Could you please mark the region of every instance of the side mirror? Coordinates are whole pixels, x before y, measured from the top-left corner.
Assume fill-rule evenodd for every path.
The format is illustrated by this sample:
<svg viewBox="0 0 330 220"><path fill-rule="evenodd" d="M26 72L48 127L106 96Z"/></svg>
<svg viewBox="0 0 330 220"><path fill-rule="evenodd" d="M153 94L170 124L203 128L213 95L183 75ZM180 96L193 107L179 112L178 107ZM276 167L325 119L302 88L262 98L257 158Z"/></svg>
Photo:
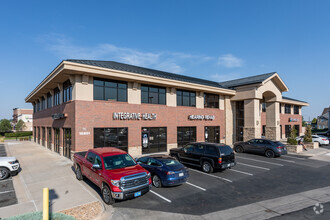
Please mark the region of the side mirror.
<svg viewBox="0 0 330 220"><path fill-rule="evenodd" d="M183 148L183 150L186 154L187 153L187 149L185 148Z"/></svg>
<svg viewBox="0 0 330 220"><path fill-rule="evenodd" d="M92 168L95 169L102 169L102 167L98 164L93 164Z"/></svg>

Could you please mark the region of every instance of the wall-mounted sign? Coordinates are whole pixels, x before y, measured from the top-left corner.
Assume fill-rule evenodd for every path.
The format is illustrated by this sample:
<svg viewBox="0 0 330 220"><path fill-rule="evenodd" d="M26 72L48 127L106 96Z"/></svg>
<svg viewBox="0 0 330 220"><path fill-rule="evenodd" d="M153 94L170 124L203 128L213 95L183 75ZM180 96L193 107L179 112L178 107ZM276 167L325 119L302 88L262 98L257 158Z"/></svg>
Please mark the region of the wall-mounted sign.
<svg viewBox="0 0 330 220"><path fill-rule="evenodd" d="M299 119L295 118L289 118L289 122L299 122Z"/></svg>
<svg viewBox="0 0 330 220"><path fill-rule="evenodd" d="M113 119L116 120L156 120L157 116L157 114L155 113L137 113L119 112L114 112L113 115Z"/></svg>
<svg viewBox="0 0 330 220"><path fill-rule="evenodd" d="M90 135L90 132L85 132L87 131L83 132L79 132L79 135Z"/></svg>
<svg viewBox="0 0 330 220"><path fill-rule="evenodd" d="M67 114L60 113L56 113L52 115L52 119L54 120L63 119L61 118L66 118L67 116Z"/></svg>
<svg viewBox="0 0 330 220"><path fill-rule="evenodd" d="M213 115L189 115L188 118L190 120L214 120L215 118L215 116Z"/></svg>

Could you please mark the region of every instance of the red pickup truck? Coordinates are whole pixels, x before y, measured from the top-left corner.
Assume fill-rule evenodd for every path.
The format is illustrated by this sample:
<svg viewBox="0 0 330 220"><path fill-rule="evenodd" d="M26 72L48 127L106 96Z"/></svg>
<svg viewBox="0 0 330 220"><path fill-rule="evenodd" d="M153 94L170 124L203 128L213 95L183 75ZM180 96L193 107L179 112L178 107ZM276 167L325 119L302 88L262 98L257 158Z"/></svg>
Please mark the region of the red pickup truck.
<svg viewBox="0 0 330 220"><path fill-rule="evenodd" d="M102 198L106 204L113 204L117 200L121 200L140 196L148 192L151 187L151 176L149 172L143 168L126 152L116 148L109 147L105 148L101 148L91 149L86 152L79 152L74 154L74 166L77 180L82 180L84 176L97 185L101 190Z"/></svg>

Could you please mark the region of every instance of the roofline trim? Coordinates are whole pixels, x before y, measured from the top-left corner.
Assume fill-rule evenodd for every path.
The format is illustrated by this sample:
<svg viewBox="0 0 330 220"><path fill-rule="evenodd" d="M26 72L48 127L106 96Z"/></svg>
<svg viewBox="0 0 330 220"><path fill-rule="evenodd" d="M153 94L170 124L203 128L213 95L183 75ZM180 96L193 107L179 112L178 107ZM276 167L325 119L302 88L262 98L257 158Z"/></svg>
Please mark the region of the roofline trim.
<svg viewBox="0 0 330 220"><path fill-rule="evenodd" d="M285 92L289 91L289 89L281 78L277 72L274 73L274 74L262 82L262 84L264 84L270 80L276 77L278 78L282 85L282 87L284 87L283 91L281 92Z"/></svg>
<svg viewBox="0 0 330 220"><path fill-rule="evenodd" d="M287 104L291 104L303 106L309 106L309 103L301 101L295 101L288 99L282 97L282 99L281 103Z"/></svg>

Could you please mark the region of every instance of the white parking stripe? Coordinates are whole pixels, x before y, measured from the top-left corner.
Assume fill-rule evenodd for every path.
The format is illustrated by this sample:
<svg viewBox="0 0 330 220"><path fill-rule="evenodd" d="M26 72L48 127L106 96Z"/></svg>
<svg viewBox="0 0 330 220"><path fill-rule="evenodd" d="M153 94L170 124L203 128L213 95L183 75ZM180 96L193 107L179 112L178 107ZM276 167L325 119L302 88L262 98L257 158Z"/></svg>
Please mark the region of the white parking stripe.
<svg viewBox="0 0 330 220"><path fill-rule="evenodd" d="M256 166L243 163L239 162L236 163L239 164L251 167L257 168L260 169L269 170L271 169L267 168Z"/></svg>
<svg viewBox="0 0 330 220"><path fill-rule="evenodd" d="M270 164L280 166L284 166L284 165L276 163L269 162L255 159L248 158L237 156L235 156L235 157L248 160L259 162Z"/></svg>
<svg viewBox="0 0 330 220"><path fill-rule="evenodd" d="M282 155L282 157L286 157L300 160L306 160L306 158L302 158L291 156L286 155Z"/></svg>
<svg viewBox="0 0 330 220"><path fill-rule="evenodd" d="M204 174L210 176L220 179L230 182L233 182L231 180L217 176L211 174L205 173L204 172L193 169L188 169L190 170Z"/></svg>
<svg viewBox="0 0 330 220"><path fill-rule="evenodd" d="M253 176L253 174L241 171L232 169L228 169L228 170L240 173L248 175Z"/></svg>
<svg viewBox="0 0 330 220"><path fill-rule="evenodd" d="M273 159L282 161L291 163L295 163L295 161L288 160L276 158L273 158Z"/></svg>
<svg viewBox="0 0 330 220"><path fill-rule="evenodd" d="M150 191L150 192L161 198L166 201L170 203L171 203L171 200L170 200L155 192L151 190Z"/></svg>
<svg viewBox="0 0 330 220"><path fill-rule="evenodd" d="M202 190L205 191L207 190L203 188L193 184L189 182L186 182L187 184Z"/></svg>
<svg viewBox="0 0 330 220"><path fill-rule="evenodd" d="M14 192L14 190L10 190L8 191L0 192L0 194L9 193L10 192Z"/></svg>

